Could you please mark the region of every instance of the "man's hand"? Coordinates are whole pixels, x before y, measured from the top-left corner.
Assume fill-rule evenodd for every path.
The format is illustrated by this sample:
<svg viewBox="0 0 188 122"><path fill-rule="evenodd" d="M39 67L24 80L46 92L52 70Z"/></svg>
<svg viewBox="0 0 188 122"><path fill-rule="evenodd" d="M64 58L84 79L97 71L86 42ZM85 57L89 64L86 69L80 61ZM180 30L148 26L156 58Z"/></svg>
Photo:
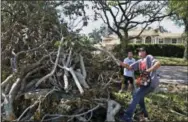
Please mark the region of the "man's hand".
<svg viewBox="0 0 188 122"><path fill-rule="evenodd" d="M129 64L123 63L121 60L120 62L120 66L121 66L128 69L129 70L133 69L128 65Z"/></svg>
<svg viewBox="0 0 188 122"><path fill-rule="evenodd" d="M123 66L124 64L121 60L120 62L120 66Z"/></svg>
<svg viewBox="0 0 188 122"><path fill-rule="evenodd" d="M160 66L160 62L158 60L153 66L146 70L146 72L151 72L159 68Z"/></svg>
<svg viewBox="0 0 188 122"><path fill-rule="evenodd" d="M150 68L145 71L149 73L153 71L153 69L151 68Z"/></svg>

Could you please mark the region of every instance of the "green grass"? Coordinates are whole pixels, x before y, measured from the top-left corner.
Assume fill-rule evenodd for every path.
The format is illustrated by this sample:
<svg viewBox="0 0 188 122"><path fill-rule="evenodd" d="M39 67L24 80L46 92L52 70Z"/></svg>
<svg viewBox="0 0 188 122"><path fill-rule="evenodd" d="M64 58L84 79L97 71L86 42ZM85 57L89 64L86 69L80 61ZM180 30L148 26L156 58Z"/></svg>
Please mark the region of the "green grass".
<svg viewBox="0 0 188 122"><path fill-rule="evenodd" d="M188 121L187 113L188 115L187 108L188 103L186 95L187 93L188 92L182 93L165 93L159 92L161 93L152 93L148 95L145 99L146 105L149 115L150 120L154 121L155 122L171 122L169 121L178 122L183 122ZM128 106L129 102L131 99L131 94L126 92L127 93L118 93L114 92L113 94L115 98L115 100L119 102L125 110ZM137 110L139 110L139 106L137 106ZM135 117L137 116L136 114Z"/></svg>
<svg viewBox="0 0 188 122"><path fill-rule="evenodd" d="M168 57L154 56L155 58L161 62L161 65L166 66L187 66L188 65L188 61L187 61L182 58ZM137 57L134 58L138 59L138 55Z"/></svg>
<svg viewBox="0 0 188 122"><path fill-rule="evenodd" d="M157 58L161 63L162 65L171 66L187 66L188 65L188 61L187 61L182 58L167 57L164 57L156 56L156 60Z"/></svg>

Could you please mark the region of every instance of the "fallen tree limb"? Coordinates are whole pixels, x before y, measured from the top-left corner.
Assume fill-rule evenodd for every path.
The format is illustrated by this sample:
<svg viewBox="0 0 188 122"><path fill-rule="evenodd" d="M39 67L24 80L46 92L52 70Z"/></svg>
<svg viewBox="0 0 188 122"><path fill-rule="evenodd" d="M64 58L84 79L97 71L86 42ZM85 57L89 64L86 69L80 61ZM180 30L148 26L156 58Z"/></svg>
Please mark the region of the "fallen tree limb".
<svg viewBox="0 0 188 122"><path fill-rule="evenodd" d="M120 66L120 63L118 59L116 59L114 55L110 52L104 49L92 46L94 47L92 48L94 48L107 54L113 59L118 66Z"/></svg>
<svg viewBox="0 0 188 122"><path fill-rule="evenodd" d="M10 80L13 76L13 74L9 75L1 84L1 88L3 88L8 84Z"/></svg>
<svg viewBox="0 0 188 122"><path fill-rule="evenodd" d="M106 120L108 122L115 122L115 118L114 117L119 110L120 110L121 106L120 104L113 100L109 100L108 103L107 115Z"/></svg>
<svg viewBox="0 0 188 122"><path fill-rule="evenodd" d="M41 83L42 82L47 79L54 74L55 71L59 60L60 53L62 46L62 42L63 44L64 37L62 37L60 43L58 50L58 51L55 63L53 70L48 74L39 80L35 85L35 87L38 87Z"/></svg>
<svg viewBox="0 0 188 122"><path fill-rule="evenodd" d="M97 106L91 109L86 112L80 114L72 115L66 115L54 114L50 115L50 114L45 115L42 119L41 122L45 122L46 121L58 119L64 117L79 117L87 114L91 112L92 112L100 107L99 103ZM45 120L46 117L53 117L55 118L47 119Z"/></svg>
<svg viewBox="0 0 188 122"><path fill-rule="evenodd" d="M83 58L84 57L80 54L79 53L80 60L81 72L84 78L85 80L87 76L84 63Z"/></svg>
<svg viewBox="0 0 188 122"><path fill-rule="evenodd" d="M79 80L78 82L78 78L77 78L75 73L73 69L72 68L71 66L69 69L69 70L71 74L72 75L76 85L77 85L78 88L81 94L85 93L84 92L83 88L81 86Z"/></svg>
<svg viewBox="0 0 188 122"><path fill-rule="evenodd" d="M115 57L112 53L108 51L103 48L99 48L94 46L89 45L89 47L93 48L94 49L98 50L105 53L111 57L118 66L120 66L120 64L119 60L115 58ZM79 43L80 45L85 46L85 45L80 42ZM102 47L102 45L100 46Z"/></svg>
<svg viewBox="0 0 188 122"><path fill-rule="evenodd" d="M5 102L4 107L5 111L6 119L10 121L13 121L16 117L13 110L13 101L17 93L16 89L17 90L19 88L20 82L21 81L20 78L17 78L16 82L13 84L9 93L8 97L4 96L5 97L5 101L4 104Z"/></svg>
<svg viewBox="0 0 188 122"><path fill-rule="evenodd" d="M74 80L76 85L78 88L81 94L85 93L84 92L83 88L81 86L79 80L78 82L78 78L77 78L75 73L72 67L68 68L64 66L64 67L58 64L56 65L59 66L61 68L66 70L70 72L73 77ZM51 61L53 64L55 63L51 60Z"/></svg>
<svg viewBox="0 0 188 122"><path fill-rule="evenodd" d="M63 75L64 83L64 89L67 93L68 91L68 71L64 69L64 77ZM65 65L67 66L65 67L69 67L70 62L72 53L72 47L69 52L69 54Z"/></svg>
<svg viewBox="0 0 188 122"><path fill-rule="evenodd" d="M9 82L6 86L4 90L4 93L7 95L9 92L13 84L13 82Z"/></svg>
<svg viewBox="0 0 188 122"><path fill-rule="evenodd" d="M25 121L31 118L36 110L39 104L39 101L36 101L34 104L25 109L23 113L21 114L17 120L18 121ZM29 113L29 117L28 115L26 116L27 113ZM25 116L27 117L24 117Z"/></svg>
<svg viewBox="0 0 188 122"><path fill-rule="evenodd" d="M26 79L31 75L36 72L45 67L44 65L39 67L38 67L30 72L28 73L27 74L23 79L22 81L21 88L20 90L22 91L25 90L23 89L27 87L25 87L26 85Z"/></svg>
<svg viewBox="0 0 188 122"><path fill-rule="evenodd" d="M24 112L22 112L22 113L17 120L18 121L25 121L31 118L36 111L39 105L39 103L43 102L47 97L48 95L57 90L54 88L53 89L47 92L47 91L42 94L38 97L38 101L34 101L36 102L24 110ZM42 101L41 98L43 95L44 97L44 98ZM43 94L46 93L45 95ZM26 99L28 99L27 97Z"/></svg>
<svg viewBox="0 0 188 122"><path fill-rule="evenodd" d="M80 83L82 83L80 84L84 86L84 88L89 88L89 86L85 80L84 76L80 73L82 72L75 71L75 73L77 77L79 80Z"/></svg>

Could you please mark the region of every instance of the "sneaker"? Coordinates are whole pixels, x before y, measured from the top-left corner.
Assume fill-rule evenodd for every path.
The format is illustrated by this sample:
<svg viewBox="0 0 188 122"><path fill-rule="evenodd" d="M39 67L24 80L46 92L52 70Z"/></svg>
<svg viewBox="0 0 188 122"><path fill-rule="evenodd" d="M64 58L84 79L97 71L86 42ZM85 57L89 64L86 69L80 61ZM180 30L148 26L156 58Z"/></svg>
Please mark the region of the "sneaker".
<svg viewBox="0 0 188 122"><path fill-rule="evenodd" d="M118 93L123 93L125 91L121 89L121 91L120 89Z"/></svg>
<svg viewBox="0 0 188 122"><path fill-rule="evenodd" d="M149 122L149 118L145 117L141 119L140 118L139 122Z"/></svg>
<svg viewBox="0 0 188 122"><path fill-rule="evenodd" d="M139 122L149 122L149 121L148 117L144 116L143 112L142 114L140 114L139 118Z"/></svg>

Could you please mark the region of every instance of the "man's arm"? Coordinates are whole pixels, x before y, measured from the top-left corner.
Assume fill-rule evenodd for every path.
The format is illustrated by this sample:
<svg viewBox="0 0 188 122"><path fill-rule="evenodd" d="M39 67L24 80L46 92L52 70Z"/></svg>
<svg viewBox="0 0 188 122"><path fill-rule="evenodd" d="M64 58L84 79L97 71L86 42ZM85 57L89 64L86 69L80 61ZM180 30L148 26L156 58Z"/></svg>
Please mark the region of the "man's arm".
<svg viewBox="0 0 188 122"><path fill-rule="evenodd" d="M156 61L155 64L145 71L147 72L151 72L158 69L161 65L159 61Z"/></svg>
<svg viewBox="0 0 188 122"><path fill-rule="evenodd" d="M125 67L123 68L131 69L131 67L126 63L120 61L120 66Z"/></svg>
<svg viewBox="0 0 188 122"><path fill-rule="evenodd" d="M120 61L120 66L121 66L128 69L129 70L138 70L138 66L140 61L139 60L130 65L126 63L124 63Z"/></svg>

